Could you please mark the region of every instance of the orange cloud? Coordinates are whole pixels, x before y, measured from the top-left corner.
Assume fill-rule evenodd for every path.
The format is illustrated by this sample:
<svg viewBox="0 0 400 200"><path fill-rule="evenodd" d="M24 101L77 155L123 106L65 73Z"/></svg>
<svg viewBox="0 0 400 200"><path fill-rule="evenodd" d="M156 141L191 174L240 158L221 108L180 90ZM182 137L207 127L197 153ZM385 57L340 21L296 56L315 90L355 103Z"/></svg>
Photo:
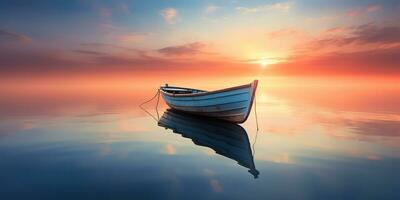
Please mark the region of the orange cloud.
<svg viewBox="0 0 400 200"><path fill-rule="evenodd" d="M285 29L281 29L273 31L266 33L266 36L269 38L274 39L282 37L286 37L301 36L305 35L304 33L295 29L289 28L283 28Z"/></svg>
<svg viewBox="0 0 400 200"><path fill-rule="evenodd" d="M147 34L133 33L129 33L131 34L124 34L120 36L119 35L119 40L122 42L127 43L131 43L140 41L144 40L147 36Z"/></svg>
<svg viewBox="0 0 400 200"><path fill-rule="evenodd" d="M316 55L314 56L309 54L305 55L298 55L289 59L287 62L271 65L269 71L270 74L303 75L394 75L400 73L400 52L400 48L393 48L389 49L381 49L357 52L346 53L336 52L328 53L321 55Z"/></svg>
<svg viewBox="0 0 400 200"><path fill-rule="evenodd" d="M200 53L201 53L201 51L205 46L206 45L200 42L193 42L195 43L191 43L177 46L171 46L159 49L158 52L168 56L173 56L190 55L194 55Z"/></svg>

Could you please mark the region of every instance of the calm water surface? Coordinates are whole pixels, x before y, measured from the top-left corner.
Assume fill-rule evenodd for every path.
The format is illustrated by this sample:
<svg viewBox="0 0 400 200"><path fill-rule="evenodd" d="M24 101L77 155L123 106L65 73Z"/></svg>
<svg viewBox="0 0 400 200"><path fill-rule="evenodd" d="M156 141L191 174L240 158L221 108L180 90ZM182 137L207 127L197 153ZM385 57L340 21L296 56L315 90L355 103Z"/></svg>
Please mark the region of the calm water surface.
<svg viewBox="0 0 400 200"><path fill-rule="evenodd" d="M138 107L141 101L151 98L157 85L138 95L135 89L99 91L46 91L16 90L3 92L0 98L0 188L2 199L74 199L78 198L109 199L144 199L148 198L169 199L330 199L400 199L400 140L400 89L395 86L369 88L352 86L341 87L321 86L298 87L294 86L270 87L261 81L257 96L257 110L260 131L256 131L254 111L248 121L240 126L202 119L167 111L164 103L159 106L160 122L156 121ZM156 116L153 102L146 105L147 110ZM218 88L222 85L214 85L210 88Z"/></svg>

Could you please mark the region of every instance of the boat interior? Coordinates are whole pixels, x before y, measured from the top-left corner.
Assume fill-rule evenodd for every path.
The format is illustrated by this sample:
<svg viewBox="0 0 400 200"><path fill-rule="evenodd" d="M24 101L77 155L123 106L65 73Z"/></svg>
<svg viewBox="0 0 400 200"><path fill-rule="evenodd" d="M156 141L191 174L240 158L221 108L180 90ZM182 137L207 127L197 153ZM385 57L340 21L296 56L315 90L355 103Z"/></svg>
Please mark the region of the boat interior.
<svg viewBox="0 0 400 200"><path fill-rule="evenodd" d="M185 88L169 86L163 86L165 87L161 87L161 90L167 93L176 94L190 94L203 93L207 91L195 89L189 88Z"/></svg>

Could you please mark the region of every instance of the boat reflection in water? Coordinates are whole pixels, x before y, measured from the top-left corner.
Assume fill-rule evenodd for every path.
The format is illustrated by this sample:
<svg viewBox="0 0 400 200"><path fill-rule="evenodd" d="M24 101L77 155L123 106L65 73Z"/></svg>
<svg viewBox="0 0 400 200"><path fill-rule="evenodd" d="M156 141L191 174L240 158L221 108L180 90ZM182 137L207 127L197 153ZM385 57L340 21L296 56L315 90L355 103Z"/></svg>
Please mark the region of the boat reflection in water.
<svg viewBox="0 0 400 200"><path fill-rule="evenodd" d="M259 173L255 167L252 151L246 131L239 125L227 122L210 119L192 115L169 109L162 116L158 122L158 125L167 129L171 129L175 133L181 134L184 138L190 138L196 145L208 147L214 150L216 153L234 160L239 164L249 169L248 171L257 179Z"/></svg>

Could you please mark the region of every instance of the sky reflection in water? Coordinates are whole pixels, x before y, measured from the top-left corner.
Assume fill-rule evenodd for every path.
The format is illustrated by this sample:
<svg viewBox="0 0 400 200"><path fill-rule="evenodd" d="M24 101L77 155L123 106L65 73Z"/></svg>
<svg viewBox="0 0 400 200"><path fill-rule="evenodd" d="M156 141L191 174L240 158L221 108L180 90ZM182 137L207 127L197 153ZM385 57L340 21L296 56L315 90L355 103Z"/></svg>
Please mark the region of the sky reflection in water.
<svg viewBox="0 0 400 200"><path fill-rule="evenodd" d="M137 107L139 103L153 95L154 89L149 89L139 95L132 90L107 92L63 91L44 92L24 91L4 92L0 98L1 113L0 118L0 183L3 197L9 198L46 198L69 199L79 197L102 199L115 198L146 198L181 199L226 198L230 199L281 198L318 198L399 199L400 195L397 170L400 166L400 89L395 87L368 88L362 87L316 87L301 88L294 86L271 87L262 80L257 95L257 109L261 130L256 134L254 112L248 121L240 126L228 127L218 125L220 134L231 131L239 137L228 136L224 137L204 136L214 124L188 120L192 124L187 127L156 122ZM250 171L258 170L257 180ZM161 103L161 116L167 108ZM146 105L150 112L155 112L152 105ZM254 164L251 151L255 151ZM216 89L222 85L213 85Z"/></svg>

